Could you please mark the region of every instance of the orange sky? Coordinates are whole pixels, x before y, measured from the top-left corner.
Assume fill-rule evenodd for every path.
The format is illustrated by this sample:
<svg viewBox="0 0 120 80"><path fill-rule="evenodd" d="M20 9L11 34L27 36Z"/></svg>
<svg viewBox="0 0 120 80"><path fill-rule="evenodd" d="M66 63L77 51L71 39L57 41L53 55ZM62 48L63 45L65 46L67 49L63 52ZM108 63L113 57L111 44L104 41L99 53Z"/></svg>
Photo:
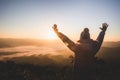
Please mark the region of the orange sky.
<svg viewBox="0 0 120 80"><path fill-rule="evenodd" d="M120 27L120 22L119 24L120 18L120 1L118 0L102 0L98 1L90 0L69 0L53 1L55 0L49 1L50 0L36 1L33 0L29 1L24 1L18 0L16 1L0 1L0 37L3 38L26 38L45 39L57 39L57 38L52 32L52 25L56 23L57 24L60 31L64 33L73 40L75 40L75 41L79 39L79 36L83 28L87 27L90 29L91 37L91 38L96 39L100 31L99 28L103 22L107 22L109 25L109 27L106 33L105 37L105 41L120 41L120 31L119 33Z"/></svg>

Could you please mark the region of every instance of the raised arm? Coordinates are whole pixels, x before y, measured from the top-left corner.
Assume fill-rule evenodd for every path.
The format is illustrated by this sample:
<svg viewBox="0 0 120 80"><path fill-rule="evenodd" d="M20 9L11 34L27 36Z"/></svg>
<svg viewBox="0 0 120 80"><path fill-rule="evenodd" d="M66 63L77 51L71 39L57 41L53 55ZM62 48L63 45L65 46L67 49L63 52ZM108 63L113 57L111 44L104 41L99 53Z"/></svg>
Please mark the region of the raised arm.
<svg viewBox="0 0 120 80"><path fill-rule="evenodd" d="M95 55L97 53L101 46L103 42L106 30L107 30L108 24L107 23L103 23L101 28L100 29L102 30L99 34L96 40L98 41L97 46L95 46L94 51Z"/></svg>
<svg viewBox="0 0 120 80"><path fill-rule="evenodd" d="M57 35L63 42L68 48L74 52L75 52L76 47L75 49L76 46L75 43L71 40L65 35L62 33L58 31L57 26L55 23L52 28L53 28L54 31Z"/></svg>
<svg viewBox="0 0 120 80"><path fill-rule="evenodd" d="M99 46L100 48L104 39L105 33L107 29L108 25L107 23L103 23L101 28L100 29L102 30L99 34L97 38L98 44L99 42Z"/></svg>

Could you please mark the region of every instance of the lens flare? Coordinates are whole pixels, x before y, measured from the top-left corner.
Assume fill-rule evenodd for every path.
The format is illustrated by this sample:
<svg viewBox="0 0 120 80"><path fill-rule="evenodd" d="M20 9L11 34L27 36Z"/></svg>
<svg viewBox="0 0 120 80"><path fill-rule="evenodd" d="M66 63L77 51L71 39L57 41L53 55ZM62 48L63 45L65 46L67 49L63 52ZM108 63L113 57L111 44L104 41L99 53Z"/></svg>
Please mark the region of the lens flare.
<svg viewBox="0 0 120 80"><path fill-rule="evenodd" d="M56 38L56 36L54 32L53 31L49 31L46 38L51 40L55 40Z"/></svg>

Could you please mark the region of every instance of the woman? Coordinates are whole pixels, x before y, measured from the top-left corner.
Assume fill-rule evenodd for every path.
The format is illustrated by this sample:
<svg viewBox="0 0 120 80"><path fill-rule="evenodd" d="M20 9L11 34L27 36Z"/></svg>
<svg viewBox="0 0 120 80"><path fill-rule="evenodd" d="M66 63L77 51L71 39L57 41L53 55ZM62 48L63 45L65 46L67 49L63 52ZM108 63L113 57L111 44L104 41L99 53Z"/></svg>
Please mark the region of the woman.
<svg viewBox="0 0 120 80"><path fill-rule="evenodd" d="M77 43L75 43L62 33L58 31L57 26L58 25L54 24L53 29L57 35L66 45L69 49L73 51L75 55L75 59L74 63L73 68L74 77L73 80L94 80L92 73L94 70L94 61L95 55L98 51L100 48L103 41L106 30L108 26L108 24L107 23L103 23L101 28L100 29L102 30L98 36L98 37L95 41L91 39L90 38L89 29L87 28L85 28L83 32L82 31L81 36L79 42L78 40L79 44Z"/></svg>

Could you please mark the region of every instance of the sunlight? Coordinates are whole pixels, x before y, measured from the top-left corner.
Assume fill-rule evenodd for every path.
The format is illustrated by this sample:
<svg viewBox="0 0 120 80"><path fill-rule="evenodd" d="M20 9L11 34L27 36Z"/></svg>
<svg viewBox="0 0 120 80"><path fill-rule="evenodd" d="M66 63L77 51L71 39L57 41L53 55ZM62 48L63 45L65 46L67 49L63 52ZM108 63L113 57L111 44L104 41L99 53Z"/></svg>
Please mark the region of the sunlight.
<svg viewBox="0 0 120 80"><path fill-rule="evenodd" d="M57 39L56 34L52 31L50 30L48 33L46 38L52 40L53 40Z"/></svg>

